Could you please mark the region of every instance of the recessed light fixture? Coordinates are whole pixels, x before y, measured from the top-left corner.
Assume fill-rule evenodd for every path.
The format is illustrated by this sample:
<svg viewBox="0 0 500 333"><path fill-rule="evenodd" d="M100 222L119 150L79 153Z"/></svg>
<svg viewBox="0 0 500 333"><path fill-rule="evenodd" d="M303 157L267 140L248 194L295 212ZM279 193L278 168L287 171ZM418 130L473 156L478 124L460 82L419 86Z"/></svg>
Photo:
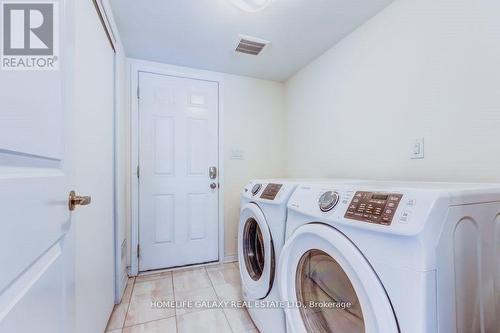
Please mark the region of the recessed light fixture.
<svg viewBox="0 0 500 333"><path fill-rule="evenodd" d="M250 12L256 12L260 11L264 9L270 4L272 0L232 0L233 3L239 8L245 11Z"/></svg>

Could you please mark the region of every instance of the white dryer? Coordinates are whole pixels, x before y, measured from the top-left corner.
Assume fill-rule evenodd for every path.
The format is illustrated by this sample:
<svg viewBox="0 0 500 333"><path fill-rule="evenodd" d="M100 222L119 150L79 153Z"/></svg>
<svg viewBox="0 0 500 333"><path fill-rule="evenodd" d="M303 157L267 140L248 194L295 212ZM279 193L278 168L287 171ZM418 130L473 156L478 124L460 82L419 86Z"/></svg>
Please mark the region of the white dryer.
<svg viewBox="0 0 500 333"><path fill-rule="evenodd" d="M303 305L290 307L285 310L288 333L317 332L354 333L358 332L383 333L402 332L406 333L499 332L500 320L500 185L397 182L393 183L373 182L360 185L324 184L300 185L289 200L285 245L281 253L278 271L278 281L281 299Z"/></svg>
<svg viewBox="0 0 500 333"><path fill-rule="evenodd" d="M275 279L275 272L281 250L284 244L285 234L285 226L288 200L296 187L298 183L279 180L272 181L266 180L255 180L246 185L242 193L239 225L238 250L239 267L242 282L243 296L246 301L254 305L249 307L248 310L256 326L262 333L271 332L285 332L285 321L283 308L270 308L272 302L279 302L279 293Z"/></svg>

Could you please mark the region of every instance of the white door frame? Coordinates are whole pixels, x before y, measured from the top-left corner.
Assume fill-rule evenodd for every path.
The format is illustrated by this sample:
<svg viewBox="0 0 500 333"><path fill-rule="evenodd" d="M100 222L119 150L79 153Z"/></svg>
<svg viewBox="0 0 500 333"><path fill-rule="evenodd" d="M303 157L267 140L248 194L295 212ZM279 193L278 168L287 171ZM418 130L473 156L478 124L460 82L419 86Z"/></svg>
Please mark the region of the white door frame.
<svg viewBox="0 0 500 333"><path fill-rule="evenodd" d="M139 73L144 72L170 76L215 82L219 85L218 94L219 103L218 112L218 160L219 176L218 205L218 219L219 257L218 262L224 261L224 211L223 207L224 179L224 172L223 159L224 155L223 144L223 76L217 73L146 61L130 59L128 69L130 88L129 92L131 136L130 163L131 206L130 259L130 275L135 276L139 274L138 255L137 250L139 242L139 180L137 176L137 171L139 147L138 123L139 115L139 102L138 95Z"/></svg>

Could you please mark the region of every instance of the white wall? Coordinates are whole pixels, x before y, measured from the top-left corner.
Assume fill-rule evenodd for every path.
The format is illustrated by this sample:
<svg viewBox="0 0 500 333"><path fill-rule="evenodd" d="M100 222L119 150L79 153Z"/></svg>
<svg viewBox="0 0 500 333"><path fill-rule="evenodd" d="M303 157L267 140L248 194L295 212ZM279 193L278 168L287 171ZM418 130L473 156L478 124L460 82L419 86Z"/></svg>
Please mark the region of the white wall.
<svg viewBox="0 0 500 333"><path fill-rule="evenodd" d="M287 130L287 172L289 176L302 177L327 177L325 176L456 181L500 181L500 0L398 0L392 4L290 79L285 87ZM425 160L409 160L411 138L425 137Z"/></svg>
<svg viewBox="0 0 500 333"><path fill-rule="evenodd" d="M224 154L225 174L224 208L225 218L225 255L237 255L237 238L240 204L240 194L245 184L252 178L270 178L283 177L284 171L284 152L283 148L285 144L284 127L284 105L283 84L275 82L230 75L225 75L224 82L224 142L225 150ZM245 160L231 159L231 149L242 149L245 153Z"/></svg>
<svg viewBox="0 0 500 333"><path fill-rule="evenodd" d="M184 75L216 80L222 82L223 95L222 100L222 130L224 186L223 190L225 258L231 258L237 254L237 233L239 217L240 193L246 183L253 178L276 177L282 177L284 173L284 152L282 148L285 142L284 127L284 87L282 83L183 67L134 59L130 59L130 69L134 66L147 66L148 71L173 72L180 76ZM238 160L230 158L233 149L244 151L244 160ZM127 143L131 143L130 130L127 127ZM133 95L131 101L135 98L135 87L129 87ZM130 144L126 149L131 150ZM128 235L129 241L133 237Z"/></svg>

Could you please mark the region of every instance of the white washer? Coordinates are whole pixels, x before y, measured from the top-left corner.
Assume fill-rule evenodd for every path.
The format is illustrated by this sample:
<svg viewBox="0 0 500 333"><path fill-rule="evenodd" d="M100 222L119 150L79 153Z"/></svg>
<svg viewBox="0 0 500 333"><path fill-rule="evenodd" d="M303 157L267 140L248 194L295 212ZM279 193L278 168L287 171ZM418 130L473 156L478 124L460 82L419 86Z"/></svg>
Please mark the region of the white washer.
<svg viewBox="0 0 500 333"><path fill-rule="evenodd" d="M278 281L281 299L293 302L304 302L304 307L290 307L285 310L288 333L317 332L422 333L443 332L499 332L500 320L500 185L472 184L381 182L365 183L360 185L324 184L300 185L289 200L285 245L281 253L278 271Z"/></svg>
<svg viewBox="0 0 500 333"><path fill-rule="evenodd" d="M268 301L275 302L279 301L279 294L275 278L276 267L281 250L284 244L286 216L287 212L287 202L298 183L279 180L272 181L268 180L255 180L246 185L242 193L238 241L238 254L240 273L242 281L243 296L246 301L262 307ZM256 326L262 333L271 332L285 332L285 321L283 309L276 308L254 307L247 308Z"/></svg>
<svg viewBox="0 0 500 333"><path fill-rule="evenodd" d="M320 182L326 180L296 179L275 179L271 180L254 180L245 186L242 194L239 226L238 245L238 258L244 299L252 303L257 302L257 306L248 308L249 313L261 333L271 332L278 333L286 331L284 312L283 308L270 308L265 306L276 306L279 300L279 291L276 279L276 272L280 254L285 242L285 232L287 213L287 202L295 189L301 182ZM345 179L335 179L336 183L352 182L355 180Z"/></svg>

